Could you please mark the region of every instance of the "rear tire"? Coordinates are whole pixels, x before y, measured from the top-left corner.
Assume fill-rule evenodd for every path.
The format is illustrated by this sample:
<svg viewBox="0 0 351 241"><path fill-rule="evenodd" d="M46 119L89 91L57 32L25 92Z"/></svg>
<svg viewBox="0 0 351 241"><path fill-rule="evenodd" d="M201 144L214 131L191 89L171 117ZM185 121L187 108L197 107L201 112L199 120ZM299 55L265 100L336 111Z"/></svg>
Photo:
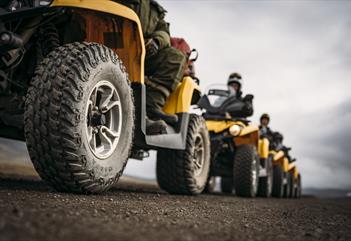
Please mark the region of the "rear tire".
<svg viewBox="0 0 351 241"><path fill-rule="evenodd" d="M297 185L297 179L294 178L294 173L291 172L289 176L290 181L288 182L289 184L289 191L288 196L289 198L293 198L294 197L294 193Z"/></svg>
<svg viewBox="0 0 351 241"><path fill-rule="evenodd" d="M121 176L127 161L132 141L134 123L133 118L134 108L127 74L121 62L112 50L104 46L93 43L72 43L56 49L45 58L38 67L27 94L24 119L25 123L25 135L29 153L35 168L43 180L59 191L79 193L100 193L110 188ZM97 133L93 134L92 117L87 114L93 105L92 100L97 104L103 101L106 108L104 115L101 111L100 123L96 125ZM114 135L118 132L108 132L118 126L122 127L118 137ZM96 96L91 94L97 86L104 86L108 89L96 89ZM98 146L100 151L106 151L107 155L97 155ZM118 116L114 115L115 111L124 113ZM92 140L94 140L95 153L92 148ZM101 110L97 106L96 115ZM110 147L107 139L112 140ZM109 105L118 101L118 105Z"/></svg>
<svg viewBox="0 0 351 241"><path fill-rule="evenodd" d="M234 186L233 179L232 177L221 177L221 190L223 193L232 194L234 190Z"/></svg>
<svg viewBox="0 0 351 241"><path fill-rule="evenodd" d="M297 198L301 198L302 192L301 179L301 175L299 174L297 179L297 183L294 193L294 197Z"/></svg>
<svg viewBox="0 0 351 241"><path fill-rule="evenodd" d="M156 173L159 186L164 190L172 194L182 194L193 195L200 194L205 188L209 174L210 164L210 142L205 120L200 116L192 114L190 116L185 150L159 149L157 155Z"/></svg>
<svg viewBox="0 0 351 241"><path fill-rule="evenodd" d="M290 172L286 172L285 174L285 178L286 182L283 189L283 197L285 198L289 198L290 193L291 181L291 174Z"/></svg>
<svg viewBox="0 0 351 241"><path fill-rule="evenodd" d="M272 158L271 156L267 158L267 162L266 166L267 176L263 177L260 177L259 180L257 196L262 197L270 197L272 193L273 174L272 162Z"/></svg>
<svg viewBox="0 0 351 241"><path fill-rule="evenodd" d="M283 196L284 178L284 174L281 166L279 164L273 166L273 181L272 196L275 197L280 198Z"/></svg>
<svg viewBox="0 0 351 241"><path fill-rule="evenodd" d="M233 175L235 192L238 196L245 197L255 197L257 192L258 185L259 165L259 158L253 145L245 144L247 145L238 146L235 155L233 169Z"/></svg>

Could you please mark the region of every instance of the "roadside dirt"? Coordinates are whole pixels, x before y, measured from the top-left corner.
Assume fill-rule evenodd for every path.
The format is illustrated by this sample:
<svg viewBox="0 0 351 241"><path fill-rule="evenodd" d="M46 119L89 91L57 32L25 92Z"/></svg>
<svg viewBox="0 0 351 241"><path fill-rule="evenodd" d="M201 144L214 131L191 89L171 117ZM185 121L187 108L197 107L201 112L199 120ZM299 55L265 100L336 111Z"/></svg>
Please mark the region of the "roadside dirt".
<svg viewBox="0 0 351 241"><path fill-rule="evenodd" d="M58 193L52 190L41 181L25 179L20 180L2 176L0 180L0 241L24 240L28 241L41 240L49 241L54 240L187 240L250 240L351 240L351 199L320 200L312 197L298 200L270 199L247 199L218 194L204 195L194 197L169 195L159 190L157 186L150 183L137 183L131 180L125 180L119 183L117 187L103 195L93 195L87 196Z"/></svg>

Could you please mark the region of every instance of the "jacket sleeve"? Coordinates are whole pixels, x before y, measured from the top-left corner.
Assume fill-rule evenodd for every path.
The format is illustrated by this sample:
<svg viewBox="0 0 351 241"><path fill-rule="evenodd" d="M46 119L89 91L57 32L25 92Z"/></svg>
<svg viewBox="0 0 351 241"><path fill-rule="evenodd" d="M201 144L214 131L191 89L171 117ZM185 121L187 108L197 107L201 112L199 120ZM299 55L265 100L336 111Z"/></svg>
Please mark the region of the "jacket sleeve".
<svg viewBox="0 0 351 241"><path fill-rule="evenodd" d="M153 37L158 42L161 49L165 48L170 46L170 41L169 24L162 18L158 23L156 28L152 35L152 39Z"/></svg>

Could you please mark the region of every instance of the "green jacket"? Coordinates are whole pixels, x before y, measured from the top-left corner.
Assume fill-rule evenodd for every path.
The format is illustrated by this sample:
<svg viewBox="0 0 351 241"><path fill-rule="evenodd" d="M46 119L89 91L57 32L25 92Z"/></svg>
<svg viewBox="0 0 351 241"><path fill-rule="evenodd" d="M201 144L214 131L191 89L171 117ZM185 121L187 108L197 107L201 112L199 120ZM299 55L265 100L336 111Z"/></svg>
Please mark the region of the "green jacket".
<svg viewBox="0 0 351 241"><path fill-rule="evenodd" d="M129 7L135 11L139 17L142 27L144 38L147 39L153 38L157 40L159 44L161 49L170 46L170 40L169 25L164 19L165 15L167 11L160 5L154 0L115 0L124 5Z"/></svg>

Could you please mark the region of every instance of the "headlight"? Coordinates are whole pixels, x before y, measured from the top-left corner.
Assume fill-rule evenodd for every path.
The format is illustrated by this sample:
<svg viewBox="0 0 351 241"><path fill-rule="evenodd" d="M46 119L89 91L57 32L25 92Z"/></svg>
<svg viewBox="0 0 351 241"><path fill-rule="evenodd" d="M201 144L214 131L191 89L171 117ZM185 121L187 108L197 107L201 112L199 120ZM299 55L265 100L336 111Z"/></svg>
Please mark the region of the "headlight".
<svg viewBox="0 0 351 241"><path fill-rule="evenodd" d="M34 3L34 7L41 7L48 6L54 1L52 0L36 0Z"/></svg>
<svg viewBox="0 0 351 241"><path fill-rule="evenodd" d="M234 136L238 136L239 135L241 131L241 127L238 125L232 125L229 129L230 134Z"/></svg>

